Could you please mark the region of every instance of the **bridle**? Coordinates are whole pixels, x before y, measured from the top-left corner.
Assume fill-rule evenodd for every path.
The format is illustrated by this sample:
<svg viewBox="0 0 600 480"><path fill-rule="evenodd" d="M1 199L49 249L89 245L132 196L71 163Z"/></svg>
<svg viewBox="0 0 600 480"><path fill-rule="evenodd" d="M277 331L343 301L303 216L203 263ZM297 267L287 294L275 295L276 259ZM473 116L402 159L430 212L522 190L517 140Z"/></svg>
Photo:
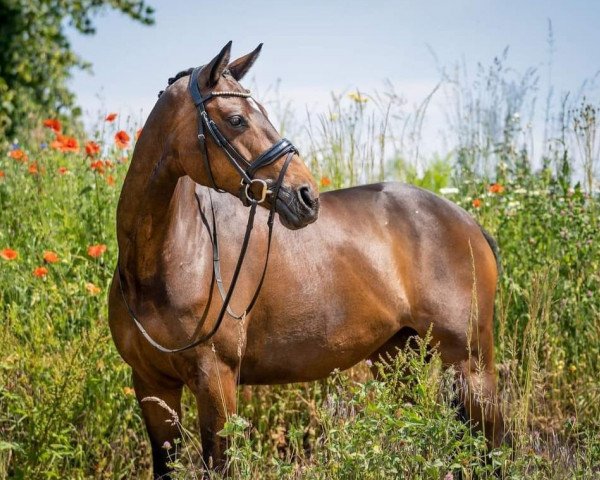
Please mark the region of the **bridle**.
<svg viewBox="0 0 600 480"><path fill-rule="evenodd" d="M204 67L195 67L190 76L188 89L197 110L198 138L200 150L212 188L219 192L226 192L216 185L208 156L205 131L209 133L212 139L226 154L230 162L241 177L240 197L245 206L250 206L248 219L240 253L234 271L229 289L225 291L221 274L219 250L215 211L209 190L212 219L212 233L205 215L202 211L200 199L196 191L195 197L202 220L209 233L213 251L213 269L209 297L199 322L200 327L205 321L212 299L212 293L215 281L223 303L213 327L208 333L184 346L172 349L163 346L151 337L140 322L126 298L124 289L125 281L119 261L117 267L121 294L130 316L141 333L152 346L164 353L176 353L186 351L207 341L216 334L226 313L238 320L243 320L256 303L265 277L270 253L276 205L280 189L288 167L297 149L289 140L282 138L251 162L238 152L221 132L216 124L209 116L204 103L215 97L251 97L250 91L239 92L233 91L214 91L205 96L201 93L198 79ZM267 222L268 228L268 238L266 256L261 276L251 300L242 314L235 314L229 306L247 250L253 228L257 206L265 200L268 194L272 197L271 206ZM273 163L284 155L287 155L277 179L271 186L263 179L253 178L257 170ZM253 184L259 184L262 188L259 196L255 197L251 189Z"/></svg>
<svg viewBox="0 0 600 480"><path fill-rule="evenodd" d="M198 115L198 132L197 136L207 172L213 188L218 191L224 192L216 185L208 157L205 131L209 133L214 142L225 152L230 162L241 177L240 197L244 203L253 201L249 193L251 185L258 183L262 185L262 191L260 197L256 199L257 203L262 203L267 195L271 194L283 178L281 174L277 183L270 189L265 180L252 178L257 170L273 163L283 155L296 153L297 150L289 140L282 138L261 154L254 161L250 162L240 154L221 132L215 123L207 114L204 103L215 97L224 96L231 96L248 98L252 96L249 90L243 92L229 91L212 92L203 97L200 91L198 79L203 67L196 67L191 74L188 89L196 107ZM287 164L282 169L284 175L287 168Z"/></svg>

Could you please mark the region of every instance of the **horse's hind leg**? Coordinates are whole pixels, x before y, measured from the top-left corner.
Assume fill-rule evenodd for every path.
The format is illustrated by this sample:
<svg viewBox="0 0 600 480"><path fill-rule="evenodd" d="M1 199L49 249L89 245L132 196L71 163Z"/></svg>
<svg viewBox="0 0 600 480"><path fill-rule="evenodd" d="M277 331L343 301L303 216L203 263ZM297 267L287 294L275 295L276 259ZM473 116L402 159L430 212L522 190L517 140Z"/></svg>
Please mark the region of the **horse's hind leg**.
<svg viewBox="0 0 600 480"><path fill-rule="evenodd" d="M409 345L414 348L418 348L416 341L412 338L418 336L418 333L413 329L409 327L404 327L399 331L384 344L371 354L368 358L373 364L371 367L371 372L376 379L381 379L380 370L381 364L386 365L392 364L399 350L404 350Z"/></svg>
<svg viewBox="0 0 600 480"><path fill-rule="evenodd" d="M440 342L439 347L442 359L445 364L452 364L457 370L457 383L459 400L466 416L484 433L490 446L497 447L504 441L504 423L497 397L496 379L493 355L493 338L491 332L485 335L479 334L479 342L470 349L465 345L465 341L454 341Z"/></svg>
<svg viewBox="0 0 600 480"><path fill-rule="evenodd" d="M168 479L171 470L167 464L174 459L175 452L179 447L176 442L180 437L180 432L178 424L181 420L181 405L182 385L170 384L162 385L158 382L154 383L147 382L134 372L133 377L135 392L142 411L145 423L151 443L153 463L153 478Z"/></svg>

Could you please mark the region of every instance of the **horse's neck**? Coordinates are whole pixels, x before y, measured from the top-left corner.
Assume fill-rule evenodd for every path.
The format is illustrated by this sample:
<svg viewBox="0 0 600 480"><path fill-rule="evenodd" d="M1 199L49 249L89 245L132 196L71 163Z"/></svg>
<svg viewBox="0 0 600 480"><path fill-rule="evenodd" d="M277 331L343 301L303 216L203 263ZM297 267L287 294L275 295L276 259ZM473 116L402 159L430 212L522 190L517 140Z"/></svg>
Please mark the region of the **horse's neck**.
<svg viewBox="0 0 600 480"><path fill-rule="evenodd" d="M121 269L125 270L128 277L132 276L139 282L143 283L153 282L156 278L162 277L169 258L177 253L177 245L187 242L187 237L196 233L198 219L196 203L194 199L194 184L190 179L181 177L170 158L155 153L156 149L140 143L133 157L131 166L124 184L119 203L117 222Z"/></svg>

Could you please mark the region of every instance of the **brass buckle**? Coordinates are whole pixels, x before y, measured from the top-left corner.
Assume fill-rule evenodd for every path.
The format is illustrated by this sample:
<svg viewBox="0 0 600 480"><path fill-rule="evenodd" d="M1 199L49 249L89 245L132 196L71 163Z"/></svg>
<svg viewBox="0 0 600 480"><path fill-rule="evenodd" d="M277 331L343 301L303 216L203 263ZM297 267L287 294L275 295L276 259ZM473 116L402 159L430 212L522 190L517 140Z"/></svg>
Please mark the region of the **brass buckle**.
<svg viewBox="0 0 600 480"><path fill-rule="evenodd" d="M241 182L245 187L245 194L248 201L252 202L254 201L259 204L264 202L267 196L273 193L269 189L266 181L261 179L251 179L250 183ZM260 198L257 199L250 196L250 188L254 183L258 183L262 185L262 189L261 193Z"/></svg>

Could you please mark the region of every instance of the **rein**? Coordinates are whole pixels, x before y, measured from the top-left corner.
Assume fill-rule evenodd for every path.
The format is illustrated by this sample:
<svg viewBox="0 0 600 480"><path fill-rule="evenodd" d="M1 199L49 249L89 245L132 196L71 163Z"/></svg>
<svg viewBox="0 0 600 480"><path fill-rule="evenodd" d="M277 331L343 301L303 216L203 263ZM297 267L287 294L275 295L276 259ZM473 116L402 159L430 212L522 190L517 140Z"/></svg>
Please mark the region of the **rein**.
<svg viewBox="0 0 600 480"><path fill-rule="evenodd" d="M211 92L204 98L200 91L198 79L203 67L196 67L191 74L188 87L198 113L198 139L202 156L213 188L219 192L226 192L216 186L208 156L205 129L215 142L226 154L229 160L241 177L240 197L243 203L250 208L244 237L229 289L225 291L221 274L218 239L214 206L209 192L212 220L212 233L209 231L213 252L213 270L209 297L200 320L204 324L212 299L215 280L223 302L215 323L208 333L182 347L174 348L165 347L152 338L140 322L125 295L124 288L125 280L119 261L117 266L120 292L129 314L140 332L149 343L158 350L165 353L177 353L191 349L207 341L216 334L226 314L238 320L243 319L251 311L257 300L265 278L271 247L276 203L287 169L297 150L289 140L283 138L277 142L251 162L245 159L224 136L208 115L204 106L205 102L217 96L251 97L250 91L240 92L229 91ZM268 230L267 252L261 276L253 296L248 305L241 315L234 314L229 305L236 286L249 243L258 205L264 201L269 194L273 198L267 222ZM273 163L284 155L287 155L276 182L269 186L265 180L253 178L254 173L259 169ZM256 199L250 188L255 184L260 184L262 188L260 196ZM203 220L208 229L202 210L199 195L195 192L196 201Z"/></svg>

